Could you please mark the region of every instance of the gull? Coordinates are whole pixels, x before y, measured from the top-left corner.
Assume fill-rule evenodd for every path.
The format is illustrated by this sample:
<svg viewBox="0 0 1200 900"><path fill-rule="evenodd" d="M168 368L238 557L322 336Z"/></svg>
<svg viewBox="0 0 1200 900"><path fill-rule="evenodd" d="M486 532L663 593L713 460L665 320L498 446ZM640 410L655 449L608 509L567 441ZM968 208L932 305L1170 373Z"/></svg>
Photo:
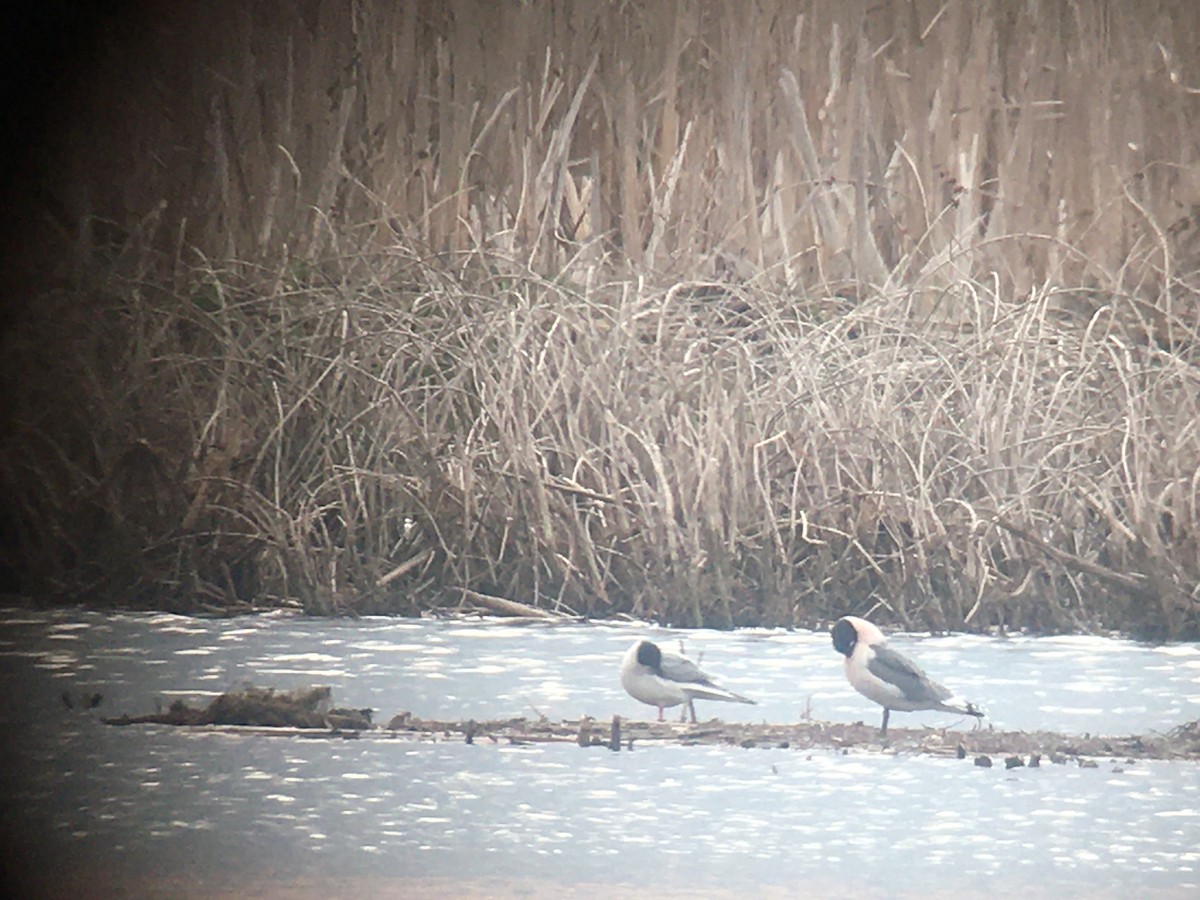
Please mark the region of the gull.
<svg viewBox="0 0 1200 900"><path fill-rule="evenodd" d="M640 639L634 643L624 655L621 667L621 683L625 690L635 699L659 709L658 721L663 721L663 708L684 704L693 724L697 722L693 702L695 698L752 704L756 702L719 686L690 660L682 656L661 650L654 642Z"/></svg>
<svg viewBox="0 0 1200 900"><path fill-rule="evenodd" d="M850 684L862 695L882 706L884 711L880 735L886 736L890 711L938 710L982 718L985 714L972 703L952 695L951 691L930 679L918 665L903 654L889 647L883 634L874 624L855 616L845 616L837 621L830 631L834 648L845 656L845 673Z"/></svg>

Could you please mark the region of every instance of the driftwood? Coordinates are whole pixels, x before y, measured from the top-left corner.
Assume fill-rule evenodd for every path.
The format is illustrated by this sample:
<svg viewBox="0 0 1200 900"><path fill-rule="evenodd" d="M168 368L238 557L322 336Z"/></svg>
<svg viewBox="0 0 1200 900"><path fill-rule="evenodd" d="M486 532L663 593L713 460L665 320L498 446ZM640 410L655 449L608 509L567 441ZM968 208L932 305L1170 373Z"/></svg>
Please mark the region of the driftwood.
<svg viewBox="0 0 1200 900"><path fill-rule="evenodd" d="M1093 765L1095 758L1111 757L1120 760L1153 759L1200 759L1200 720L1161 734L1118 736L1070 735L1045 731L1007 732L983 728L966 731L891 728L883 741L875 725L804 721L796 724L730 723L716 719L698 724L624 720L614 715L607 729L590 716L555 723L543 717L456 721L425 720L404 711L379 728L372 723L372 710L333 709L331 688L316 687L287 692L252 687L222 695L199 710L177 700L166 713L104 719L111 725L159 724L224 729L241 733L320 736L329 734L384 739L454 740L472 744L499 745L559 743L621 751L652 744L721 745L738 747L909 753L973 760L976 766L990 767L995 756L1009 768L1076 761L1081 765Z"/></svg>
<svg viewBox="0 0 1200 900"><path fill-rule="evenodd" d="M565 618L556 613L504 598L478 592L465 588L460 588L463 599L471 601L501 615L508 616L554 620Z"/></svg>
<svg viewBox="0 0 1200 900"><path fill-rule="evenodd" d="M332 709L332 688L321 686L282 692L252 687L222 694L204 708L193 708L178 699L166 711L134 717L126 716L104 719L110 725L161 724L180 726L253 726L300 729L345 729L362 730L371 726L371 711Z"/></svg>

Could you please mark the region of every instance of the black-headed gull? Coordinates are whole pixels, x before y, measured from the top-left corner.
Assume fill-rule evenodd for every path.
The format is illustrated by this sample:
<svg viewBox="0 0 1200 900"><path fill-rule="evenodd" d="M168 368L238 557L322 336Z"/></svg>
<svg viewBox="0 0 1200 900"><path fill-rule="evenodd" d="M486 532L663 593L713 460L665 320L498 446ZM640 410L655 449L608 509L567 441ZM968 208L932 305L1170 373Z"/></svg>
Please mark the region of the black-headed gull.
<svg viewBox="0 0 1200 900"><path fill-rule="evenodd" d="M859 617L847 616L838 620L831 629L833 647L845 656L845 671L848 681L859 693L884 707L881 735L886 735L890 711L938 710L982 718L985 714L972 703L952 695L951 691L929 678L917 664L901 653L889 647L883 634L875 625Z"/></svg>
<svg viewBox="0 0 1200 900"><path fill-rule="evenodd" d="M632 645L623 657L621 668L621 684L633 698L659 709L658 721L663 721L663 708L685 704L693 723L697 721L692 701L697 698L750 704L757 702L719 686L693 662L685 657L661 650L654 642L640 639Z"/></svg>

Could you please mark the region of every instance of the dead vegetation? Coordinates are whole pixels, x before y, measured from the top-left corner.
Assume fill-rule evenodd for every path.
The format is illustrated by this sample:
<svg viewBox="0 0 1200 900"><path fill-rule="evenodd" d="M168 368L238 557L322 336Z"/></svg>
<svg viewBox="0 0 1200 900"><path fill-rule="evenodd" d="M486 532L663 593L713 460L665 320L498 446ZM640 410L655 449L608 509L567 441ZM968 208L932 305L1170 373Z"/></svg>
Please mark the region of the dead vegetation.
<svg viewBox="0 0 1200 900"><path fill-rule="evenodd" d="M614 715L608 724L586 716L574 721L551 722L548 718L452 721L426 720L406 712L394 715L384 727L372 725L372 710L330 709L332 694L328 686L285 692L250 687L221 695L204 708L194 708L179 700L165 713L107 718L109 725L159 724L190 727L222 727L264 736L297 734L366 737L405 737L424 740L456 740L471 744L512 746L570 742L584 748L602 747L618 752L656 744L712 745L803 750L867 750L901 754L971 757L976 765L991 767L991 757L1001 757L1008 768L1064 763L1070 760L1086 766L1092 758L1105 756L1132 761L1136 759L1200 759L1200 723L1194 722L1164 734L1119 736L1067 735L1048 732L999 732L986 727L965 731L893 728L884 740L874 725L805 721L794 724L730 723L716 719L696 724L627 720Z"/></svg>
<svg viewBox="0 0 1200 900"><path fill-rule="evenodd" d="M351 710L332 707L332 689L327 686L307 688L284 692L249 686L242 689L223 693L203 708L192 707L182 700L175 700L166 711L136 716L123 715L104 719L110 725L158 724L181 726L253 726L284 729L369 729L372 723L371 710Z"/></svg>
<svg viewBox="0 0 1200 900"><path fill-rule="evenodd" d="M211 612L295 604L312 613L395 612L513 603L550 613L625 614L682 624L809 624L850 610L920 628L1122 629L1162 638L1200 634L1200 171L1199 10L1173 4L1065 8L1048 28L1038 7L927 3L717 6L697 3L452 3L317 3L283 30L271 4L148 20L136 72L89 83L113 128L81 119L46 156L66 177L51 185L58 231L32 231L24 259L52 278L3 338L7 430L0 445L5 568L24 590L61 598Z"/></svg>

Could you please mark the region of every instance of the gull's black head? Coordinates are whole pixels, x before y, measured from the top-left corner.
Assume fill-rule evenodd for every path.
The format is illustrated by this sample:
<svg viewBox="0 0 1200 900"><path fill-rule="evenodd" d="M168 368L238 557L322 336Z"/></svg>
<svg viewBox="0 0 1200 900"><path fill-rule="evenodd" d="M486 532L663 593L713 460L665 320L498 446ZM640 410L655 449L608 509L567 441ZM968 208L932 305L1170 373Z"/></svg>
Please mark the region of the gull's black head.
<svg viewBox="0 0 1200 900"><path fill-rule="evenodd" d="M662 653L656 644L648 641L642 641L639 645L637 651L637 662L642 665L657 671L660 669L662 662Z"/></svg>
<svg viewBox="0 0 1200 900"><path fill-rule="evenodd" d="M840 653L848 657L853 653L858 640L858 633L852 622L847 618L842 618L836 622L831 631L833 646Z"/></svg>

